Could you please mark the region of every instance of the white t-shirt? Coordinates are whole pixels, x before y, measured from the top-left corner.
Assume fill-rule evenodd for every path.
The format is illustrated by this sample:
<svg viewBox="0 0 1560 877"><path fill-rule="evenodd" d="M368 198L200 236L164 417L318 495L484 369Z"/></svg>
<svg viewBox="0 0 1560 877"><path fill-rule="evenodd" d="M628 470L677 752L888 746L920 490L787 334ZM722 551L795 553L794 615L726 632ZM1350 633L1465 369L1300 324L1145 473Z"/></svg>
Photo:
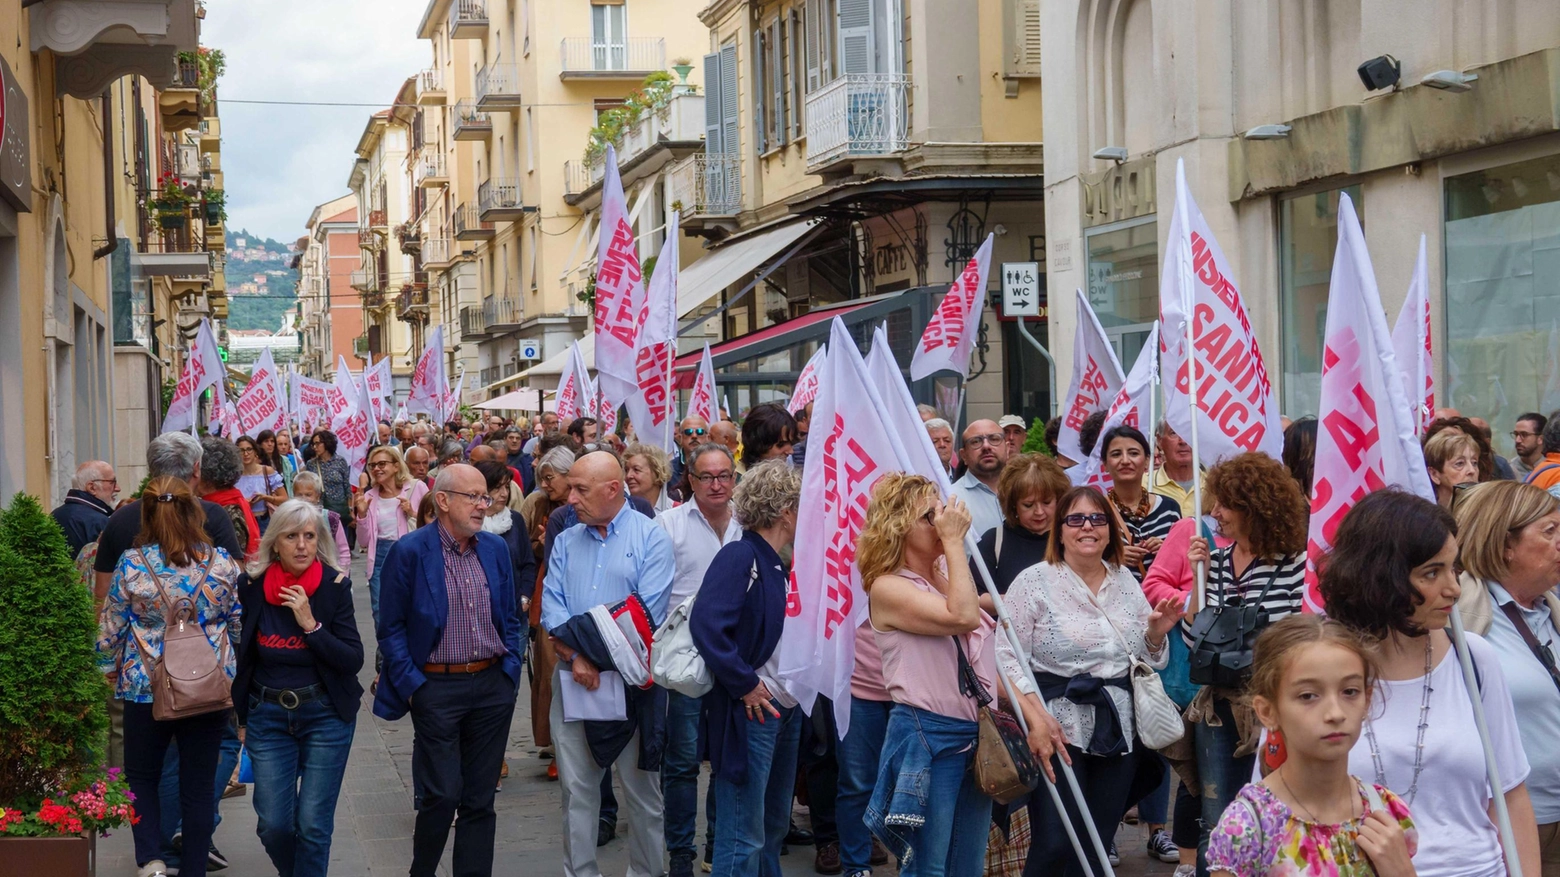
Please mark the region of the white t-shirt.
<svg viewBox="0 0 1560 877"><path fill-rule="evenodd" d="M371 494L369 498L376 527L376 536L378 540L384 540L393 541L399 538L399 522L398 518L402 515L399 496L383 499Z"/></svg>
<svg viewBox="0 0 1560 877"><path fill-rule="evenodd" d="M1489 818L1490 788L1487 781L1483 753L1458 658L1450 649L1432 671L1424 752L1416 797L1409 803L1406 796L1412 781L1424 678L1380 682L1370 710L1385 777L1376 776L1369 737L1363 732L1350 754L1349 773L1393 790L1408 802L1419 834L1419 847L1413 861L1419 877L1505 877L1506 872L1497 829ZM1521 743L1507 683L1495 650L1479 636L1468 636L1468 646L1481 681L1482 700L1501 780L1506 793L1526 780L1530 769Z"/></svg>
<svg viewBox="0 0 1560 877"><path fill-rule="evenodd" d="M1495 603L1492 624L1485 638L1498 654L1510 690L1515 711L1521 713L1520 733L1531 765L1528 789L1539 825L1560 822L1560 692L1550 676L1498 605L1512 602L1509 594L1498 585L1491 584L1490 593ZM1540 600L1535 609L1519 609L1538 641L1554 650L1560 646L1550 615L1549 603Z"/></svg>
<svg viewBox="0 0 1560 877"><path fill-rule="evenodd" d="M724 533L718 535L693 500L658 514L654 521L671 537L674 550L675 568L668 611L677 607L697 593L715 556L722 547L742 537L742 527L737 523L734 513L729 517Z"/></svg>

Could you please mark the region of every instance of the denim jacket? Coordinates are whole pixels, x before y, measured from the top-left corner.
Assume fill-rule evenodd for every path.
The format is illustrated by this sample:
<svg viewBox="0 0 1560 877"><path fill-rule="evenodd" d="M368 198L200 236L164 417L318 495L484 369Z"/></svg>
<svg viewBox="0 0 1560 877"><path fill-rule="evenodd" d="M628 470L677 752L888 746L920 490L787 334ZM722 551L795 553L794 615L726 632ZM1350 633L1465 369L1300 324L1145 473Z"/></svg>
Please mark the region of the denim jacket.
<svg viewBox="0 0 1560 877"><path fill-rule="evenodd" d="M968 761L974 754L978 731L977 722L953 718L899 703L894 710L906 710L919 732L889 736L880 757L880 769L875 789L866 809L865 819L867 827L888 849L904 867L909 863L915 832L925 825L928 800L931 793L931 769L934 762L946 758L959 758Z"/></svg>

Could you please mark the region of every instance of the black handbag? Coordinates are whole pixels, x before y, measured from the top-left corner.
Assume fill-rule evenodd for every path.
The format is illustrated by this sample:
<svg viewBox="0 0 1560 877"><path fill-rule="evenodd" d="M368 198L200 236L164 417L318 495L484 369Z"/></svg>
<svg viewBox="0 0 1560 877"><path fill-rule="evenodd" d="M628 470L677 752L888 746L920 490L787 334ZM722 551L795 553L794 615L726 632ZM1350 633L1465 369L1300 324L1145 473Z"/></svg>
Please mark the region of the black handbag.
<svg viewBox="0 0 1560 877"><path fill-rule="evenodd" d="M975 757L971 768L980 791L1000 804L1008 804L1036 788L1041 778L1040 768L1031 751L1021 727L1012 715L990 706L992 699L986 692L968 659L958 636L953 636L959 657L960 692L975 699L978 707L978 730Z"/></svg>
<svg viewBox="0 0 1560 877"><path fill-rule="evenodd" d="M1206 607L1195 616L1191 628L1191 646L1189 652L1189 681L1196 685L1235 689L1243 687L1250 675L1256 636L1268 623L1268 614L1261 606L1277 578L1278 569L1276 565L1255 602L1247 603L1242 592L1215 608Z"/></svg>

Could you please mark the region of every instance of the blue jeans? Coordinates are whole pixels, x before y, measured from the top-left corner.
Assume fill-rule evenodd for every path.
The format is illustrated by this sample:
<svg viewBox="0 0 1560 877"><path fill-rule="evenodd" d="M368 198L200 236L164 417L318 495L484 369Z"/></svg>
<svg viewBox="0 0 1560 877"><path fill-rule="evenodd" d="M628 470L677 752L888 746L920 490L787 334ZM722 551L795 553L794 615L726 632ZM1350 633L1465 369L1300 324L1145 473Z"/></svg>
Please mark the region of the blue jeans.
<svg viewBox="0 0 1560 877"><path fill-rule="evenodd" d="M1222 721L1222 726L1212 727L1204 720L1193 727L1200 783L1202 787L1202 822L1199 846L1199 870L1202 871L1211 832L1240 789L1250 782L1255 762L1255 753L1237 759L1233 754L1241 741L1228 700L1216 699L1214 703L1215 712Z"/></svg>
<svg viewBox="0 0 1560 877"><path fill-rule="evenodd" d="M698 756L698 728L702 699L691 698L674 691L667 692L666 741L661 772L665 826L665 847L672 854L682 851L692 855L696 852L697 788L701 762ZM714 789L713 782L707 790L705 805L706 817L706 842L712 844L715 832ZM610 769L607 775L610 789Z"/></svg>
<svg viewBox="0 0 1560 877"><path fill-rule="evenodd" d="M974 752L972 748L965 753L933 759L923 794L925 799L925 823L915 831L908 863L902 864L899 873L903 877L979 877L983 874L991 817L991 799L977 789L971 768ZM898 739L903 734L922 735L920 710L898 703L891 712L885 735L886 740Z"/></svg>
<svg viewBox="0 0 1560 877"><path fill-rule="evenodd" d="M745 784L738 785L716 776L711 783L715 790L715 807L721 815L716 830L712 867L713 877L780 877L779 849L788 833L803 713L794 708L780 708L781 717L777 719L765 713L766 722L747 721L747 775Z"/></svg>
<svg viewBox="0 0 1560 877"><path fill-rule="evenodd" d="M391 549L395 545L397 540L389 540L380 538L376 543L372 567L369 580L371 607L371 613L375 623L376 631L379 617L380 591L382 570L386 562Z"/></svg>
<svg viewBox="0 0 1560 877"><path fill-rule="evenodd" d="M329 863L335 812L356 723L342 721L327 696L300 704L295 711L251 696L246 741L255 773L253 804L258 818L257 833L280 877L325 877Z"/></svg>
<svg viewBox="0 0 1560 877"><path fill-rule="evenodd" d="M181 833L183 828L179 805L180 797L180 762L177 742L171 742L164 758L164 768L157 792L161 802L161 812L168 815L161 820L161 841L163 860L168 866L176 868L182 865L182 854L173 848L172 841L175 835ZM214 785L213 807L214 813L213 830L220 825L222 818L220 810L222 798L239 762L241 746L233 725L229 722L223 726Z"/></svg>
<svg viewBox="0 0 1560 877"><path fill-rule="evenodd" d="M849 730L837 748L839 774L836 807L840 854L843 872L848 875L861 870L871 871L872 837L864 822L866 808L876 784L880 756L893 702L866 700L852 696Z"/></svg>

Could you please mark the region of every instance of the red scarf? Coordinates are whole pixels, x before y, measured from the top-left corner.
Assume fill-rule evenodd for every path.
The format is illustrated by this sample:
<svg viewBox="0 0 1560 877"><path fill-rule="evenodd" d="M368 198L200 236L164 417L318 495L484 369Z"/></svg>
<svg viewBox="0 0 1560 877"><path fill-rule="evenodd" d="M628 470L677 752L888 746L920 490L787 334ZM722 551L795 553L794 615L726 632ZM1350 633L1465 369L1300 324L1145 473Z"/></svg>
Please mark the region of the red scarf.
<svg viewBox="0 0 1560 877"><path fill-rule="evenodd" d="M281 591L285 588L299 586L303 588L307 596L312 597L321 583L323 564L316 559L301 575L295 576L285 570L280 562L272 562L267 569L263 582L264 595L267 602L273 605L282 605Z"/></svg>
<svg viewBox="0 0 1560 877"><path fill-rule="evenodd" d="M249 502L237 488L235 487L204 494L203 499L225 507L234 506L242 509L248 537L247 550L249 557L253 557L259 550L261 536L258 525ZM242 558L232 558L237 562L242 562Z"/></svg>

